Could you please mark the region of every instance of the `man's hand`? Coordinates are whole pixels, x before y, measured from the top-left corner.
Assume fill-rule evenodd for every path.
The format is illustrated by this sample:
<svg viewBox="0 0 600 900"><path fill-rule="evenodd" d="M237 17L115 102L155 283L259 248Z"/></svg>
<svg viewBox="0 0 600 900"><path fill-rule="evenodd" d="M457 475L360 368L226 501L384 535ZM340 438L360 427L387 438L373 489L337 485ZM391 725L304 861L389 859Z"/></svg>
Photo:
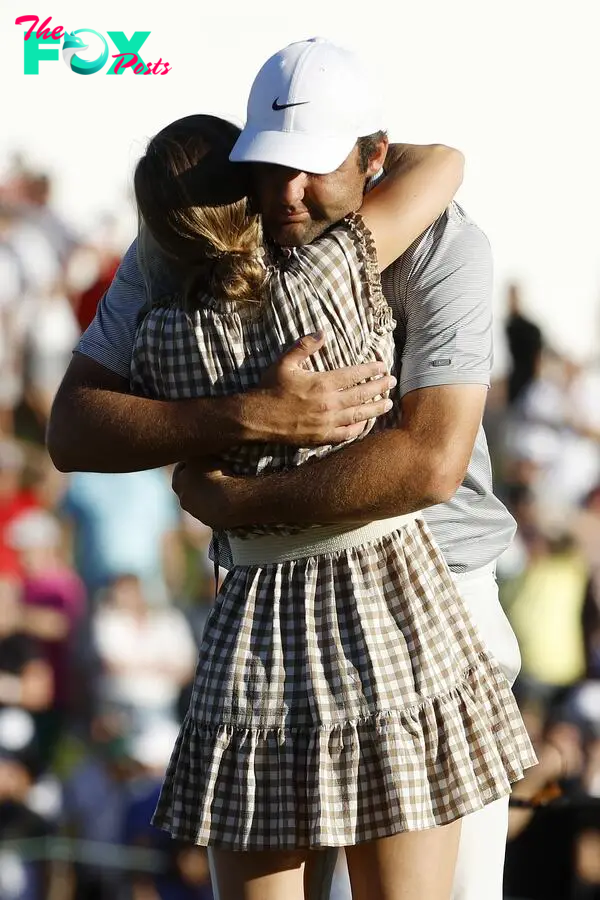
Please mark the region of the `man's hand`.
<svg viewBox="0 0 600 900"><path fill-rule="evenodd" d="M395 377L385 374L385 365L379 362L367 363L323 373L312 372L303 367L308 358L324 346L323 334L304 336L265 373L259 388L243 395L243 420L246 431L246 440L266 442L271 441L300 446L313 446L338 443L360 436L367 420L380 416L391 409L392 403L383 396L397 383Z"/></svg>
<svg viewBox="0 0 600 900"><path fill-rule="evenodd" d="M384 374L385 365L375 362L324 373L313 373L302 367L306 360L323 346L324 338L305 337L266 372L259 388L242 394L171 401L156 400L130 395L128 379L118 375L81 353L75 353L55 398L48 428L47 445L54 465L61 471L127 472L170 465L182 460L218 454L243 442L277 442L306 446L343 442L362 433L366 420L381 415L391 407L389 401L378 397L391 389L396 380Z"/></svg>
<svg viewBox="0 0 600 900"><path fill-rule="evenodd" d="M230 475L222 470L220 462L214 458L178 466L173 479L173 486L185 510L204 523L220 530L260 523L266 525L282 523L308 525L329 522L364 522L419 510L447 501L453 496L464 477L485 406L487 387L476 384L438 386L409 392L402 401L402 421L399 426L365 438L314 463L297 467L291 471L264 474L258 477Z"/></svg>
<svg viewBox="0 0 600 900"><path fill-rule="evenodd" d="M179 463L175 468L172 480L172 486L179 499L182 509L200 521L216 530L222 530L233 527L237 524L235 520L236 503L239 504L243 498L245 489L250 490L253 479L248 477L228 475L221 470L217 460L200 460L187 463Z"/></svg>

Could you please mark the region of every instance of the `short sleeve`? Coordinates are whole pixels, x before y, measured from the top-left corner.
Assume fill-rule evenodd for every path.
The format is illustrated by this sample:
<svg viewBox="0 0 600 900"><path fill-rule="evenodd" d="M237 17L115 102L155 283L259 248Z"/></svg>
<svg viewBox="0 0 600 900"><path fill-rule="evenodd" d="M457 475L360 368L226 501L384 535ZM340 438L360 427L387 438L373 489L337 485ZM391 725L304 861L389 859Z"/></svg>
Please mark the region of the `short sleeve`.
<svg viewBox="0 0 600 900"><path fill-rule="evenodd" d="M82 336L75 351L90 357L100 364L123 377L129 378L129 373L134 339L138 318L145 304L145 284L137 263L137 241L134 241L127 251L116 273L112 283L100 302L93 320Z"/></svg>
<svg viewBox="0 0 600 900"><path fill-rule="evenodd" d="M402 396L415 389L450 384L478 384L489 386L492 363L492 302L493 270L491 249L487 237L474 223L463 217L460 210L451 209L426 234L414 254L411 270L404 286L405 327L406 331L402 360L400 387Z"/></svg>
<svg viewBox="0 0 600 900"><path fill-rule="evenodd" d="M94 318L77 345L76 351L90 357L103 366L129 380L132 354L137 324L149 298L157 293L166 293L175 287L172 277L161 260L156 246L151 244L142 230L140 237L133 242L127 251L108 290L100 301Z"/></svg>

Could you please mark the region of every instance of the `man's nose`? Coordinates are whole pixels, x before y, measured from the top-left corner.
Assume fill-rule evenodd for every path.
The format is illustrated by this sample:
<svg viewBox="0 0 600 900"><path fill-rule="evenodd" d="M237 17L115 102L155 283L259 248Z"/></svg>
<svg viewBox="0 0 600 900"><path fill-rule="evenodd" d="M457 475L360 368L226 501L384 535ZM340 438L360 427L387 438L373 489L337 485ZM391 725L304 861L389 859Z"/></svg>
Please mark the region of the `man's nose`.
<svg viewBox="0 0 600 900"><path fill-rule="evenodd" d="M286 174L282 179L280 186L280 198L283 205L290 206L295 206L301 203L305 194L307 179L306 173L295 170L288 170Z"/></svg>

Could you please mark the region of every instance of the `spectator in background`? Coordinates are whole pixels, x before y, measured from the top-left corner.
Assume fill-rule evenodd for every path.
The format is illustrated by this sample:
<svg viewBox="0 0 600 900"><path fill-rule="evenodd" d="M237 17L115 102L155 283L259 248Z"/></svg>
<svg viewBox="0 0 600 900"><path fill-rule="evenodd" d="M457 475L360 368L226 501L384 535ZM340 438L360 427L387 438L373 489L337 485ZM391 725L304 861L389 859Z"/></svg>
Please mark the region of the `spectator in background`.
<svg viewBox="0 0 600 900"><path fill-rule="evenodd" d="M589 493L581 507L573 516L573 529L577 543L589 568L589 576L583 610L583 618L582 622L585 644L587 678L600 680L600 485L596 485Z"/></svg>
<svg viewBox="0 0 600 900"><path fill-rule="evenodd" d="M52 671L34 642L24 629L24 609L21 597L21 585L17 580L1 576L0 581L0 710L10 707L20 707L33 713L50 709L53 699L53 682Z"/></svg>
<svg viewBox="0 0 600 900"><path fill-rule="evenodd" d="M505 422L501 454L504 460L504 476L511 484L524 483L536 496L540 495L540 485L544 483L555 461L560 454L565 423L567 401L561 360L554 356L546 356L537 376L521 393L518 399L505 412Z"/></svg>
<svg viewBox="0 0 600 900"><path fill-rule="evenodd" d="M62 830L65 836L102 845L109 850L121 842L129 785L138 773L138 766L127 752L129 726L128 717L100 710L91 723L89 752L74 767L65 780L63 796L63 813ZM126 869L105 865L106 855L96 861L77 862L68 870L60 900L121 900L127 879Z"/></svg>
<svg viewBox="0 0 600 900"><path fill-rule="evenodd" d="M178 702L180 694L192 678L197 659L197 647L192 630L184 614L174 606L154 606L148 603L141 580L135 575L124 575L115 579L94 615L92 623L92 637L100 663L100 680L99 691L101 704L123 710L130 714L133 722L144 725L153 720L170 723L178 722Z"/></svg>
<svg viewBox="0 0 600 900"><path fill-rule="evenodd" d="M529 728L536 747L540 765L530 771L514 791L514 799L532 802L534 806L511 809L505 877L506 900L600 900L600 682L589 682L575 687L563 700L548 707L525 700Z"/></svg>
<svg viewBox="0 0 600 900"><path fill-rule="evenodd" d="M506 421L506 437L504 451L507 458L509 478L514 481L516 471L528 471L529 485L536 494L538 502L563 514L584 500L587 494L600 480L600 374L559 356L547 354L539 374L522 393L518 401L512 407Z"/></svg>
<svg viewBox="0 0 600 900"><path fill-rule="evenodd" d="M24 217L35 225L43 234L52 248L62 266L66 265L70 256L79 243L79 239L74 230L56 211L51 204L52 188L52 180L47 173L30 171L23 167L20 172L15 174L14 186L17 198L21 201L21 212Z"/></svg>
<svg viewBox="0 0 600 900"><path fill-rule="evenodd" d="M53 672L55 694L53 706L39 721L44 757L49 762L52 758L56 745L67 722L71 698L73 675L72 662L73 644L77 628L85 613L85 590L80 578L64 561L62 553L63 536L59 521L47 511L35 510L23 514L12 523L9 532L9 543L18 552L23 578L24 629L36 640Z"/></svg>
<svg viewBox="0 0 600 900"><path fill-rule="evenodd" d="M157 868L156 873L140 871L134 875L132 890L132 900L212 900L206 848L191 845L186 847L149 824L157 803L163 778L170 755L179 730L164 723L154 723L129 741L129 754L140 767L139 776L128 795L123 824L123 843L138 848L145 848L154 851L152 858Z"/></svg>
<svg viewBox="0 0 600 900"><path fill-rule="evenodd" d="M79 472L72 474L59 509L72 524L76 564L90 597L122 575L133 574L142 582L146 599L152 602L166 602L169 590L177 592L184 570L183 552L179 533L180 515L179 506L164 469L128 473L108 474Z"/></svg>
<svg viewBox="0 0 600 900"><path fill-rule="evenodd" d="M115 217L103 216L94 235L92 243L82 247L79 255L81 264L87 258L90 273L85 282L77 286L77 278L71 277L73 288L71 298L81 332L83 332L93 320L99 301L110 286L121 261L122 254L118 234L117 221ZM78 255L76 253L72 259L74 264L72 268L76 269Z"/></svg>
<svg viewBox="0 0 600 900"><path fill-rule="evenodd" d="M212 529L199 521L183 510L181 516L181 525L182 537L186 561L185 582L182 593L184 598L192 608L190 612L194 619L193 626L196 633L201 634L205 621L212 606L218 589L215 579L215 566L210 557L210 544L212 537ZM220 582L223 570L217 573Z"/></svg>
<svg viewBox="0 0 600 900"><path fill-rule="evenodd" d="M50 289L34 298L32 302L31 313L26 324L23 337L24 347L24 387L29 406L45 429L53 399L71 358L73 348L80 334L80 328L68 297L66 285L58 280Z"/></svg>
<svg viewBox="0 0 600 900"><path fill-rule="evenodd" d="M506 900L571 900L575 876L574 855L578 829L578 811L575 805L544 806L544 802L562 791L569 791L579 799L581 781L585 766L584 736L577 724L564 716L564 708L559 704L550 707L548 713L544 705L530 699L525 704L525 712L540 764L530 771L515 790L513 796L516 801L532 801L535 805L530 808L512 807L510 814L504 884Z"/></svg>
<svg viewBox="0 0 600 900"><path fill-rule="evenodd" d="M567 504L576 506L584 502L590 492L600 481L600 374L597 369L565 359L564 370L566 401L566 432L560 455L545 487L547 490L552 486L559 491L559 496L565 498Z"/></svg>
<svg viewBox="0 0 600 900"><path fill-rule="evenodd" d="M597 577L591 577L588 582L583 609L582 622L585 643L586 671L587 677L600 680L600 585Z"/></svg>
<svg viewBox="0 0 600 900"><path fill-rule="evenodd" d="M98 304L110 285L115 275L121 260L120 256L101 252L99 255L97 276L91 284L74 297L74 305L79 327L82 333L90 325L94 317Z"/></svg>
<svg viewBox="0 0 600 900"><path fill-rule="evenodd" d="M54 393L68 364L72 348L80 332L76 319L65 291L63 262L36 218L16 206L0 208L0 273L6 277L0 292L0 365L7 379L4 389L4 418L10 425L6 405L12 404L13 417L25 391L27 402L39 421L43 433Z"/></svg>
<svg viewBox="0 0 600 900"><path fill-rule="evenodd" d="M64 265L79 242L76 230L56 210L52 205L53 183L51 176L46 172L35 169L27 163L23 153L13 153L5 182L0 187L0 194L6 202L12 205L21 219L39 230L61 264Z"/></svg>
<svg viewBox="0 0 600 900"><path fill-rule="evenodd" d="M50 836L53 830L48 820L32 809L29 800L31 792L40 768L36 744L34 723L28 713L18 709L0 709L0 900L47 900L49 893L51 867L46 854L44 839Z"/></svg>
<svg viewBox="0 0 600 900"><path fill-rule="evenodd" d="M0 207L0 435L11 435L14 429L14 411L21 398L22 390L22 363L19 344L20 338L18 325L19 317L18 305L22 288L22 274L21 267L14 251L8 242L4 240L4 227L7 221Z"/></svg>
<svg viewBox="0 0 600 900"><path fill-rule="evenodd" d="M16 205L3 203L0 208L0 235L7 251L11 254L20 275L18 312L25 320L30 310L30 299L51 289L61 278L63 270L61 261L56 251L34 219L25 215Z"/></svg>
<svg viewBox="0 0 600 900"><path fill-rule="evenodd" d="M7 540L8 531L12 522L16 520L20 515L27 511L38 508L39 503L33 491L24 486L24 476L26 461L25 454L17 442L13 440L0 440L0 574L7 574L16 576L21 574L20 560L16 551Z"/></svg>
<svg viewBox="0 0 600 900"><path fill-rule="evenodd" d="M533 322L523 315L519 287L515 284L511 284L508 289L508 305L509 313L505 326L505 330L512 363L508 381L508 403L513 404L522 394L538 374L543 346L542 330Z"/></svg>
<svg viewBox="0 0 600 900"><path fill-rule="evenodd" d="M585 657L582 627L582 615L587 579L587 567L569 535L547 529L545 533L538 533L536 543L530 542L530 560L518 584L512 603L506 612L518 638L522 657L522 669L518 681L520 690L545 702L552 702L580 679L585 673Z"/></svg>

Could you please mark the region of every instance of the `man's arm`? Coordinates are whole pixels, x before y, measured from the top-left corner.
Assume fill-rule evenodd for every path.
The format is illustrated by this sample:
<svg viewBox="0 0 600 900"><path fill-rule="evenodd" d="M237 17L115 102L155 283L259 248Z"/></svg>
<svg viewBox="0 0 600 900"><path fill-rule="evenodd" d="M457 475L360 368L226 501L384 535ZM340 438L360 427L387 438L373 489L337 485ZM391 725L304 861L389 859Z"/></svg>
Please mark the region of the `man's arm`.
<svg viewBox="0 0 600 900"><path fill-rule="evenodd" d="M47 433L47 446L54 465L61 471L123 472L159 467L187 459L219 453L233 445L245 441L274 441L305 445L337 443L361 433L365 420L386 412L390 403L377 397L394 386L395 379L386 376L381 363L365 364L330 373L312 373L301 368L301 362L323 345L322 339L305 338L268 371L261 388L238 395L177 401L159 401L128 394L129 381L82 354L75 354L54 400Z"/></svg>
<svg viewBox="0 0 600 900"><path fill-rule="evenodd" d="M389 390L393 382L383 374L383 366L375 362L330 373L312 373L303 368L303 363L323 345L323 337L307 336L267 372L259 389L240 395L179 401L158 401L129 394L129 371L137 322L146 302L146 285L138 266L136 241L127 252L107 294L102 299L94 320L81 339L52 405L46 443L55 466L62 471L131 471L158 467L194 457L218 453L237 443L248 441L278 441L303 445L338 443L361 433L365 421L386 411L387 401L375 399ZM158 269L156 279L166 276Z"/></svg>
<svg viewBox="0 0 600 900"><path fill-rule="evenodd" d="M175 472L174 485L184 509L215 528L223 529L256 524L313 524L341 522L362 522L409 513L450 500L464 478L483 413L487 392L487 387L471 384L442 386L417 390L407 395L402 402L402 426L366 438L320 460L286 472L250 478L230 477L219 471L207 471L204 464L181 467Z"/></svg>
<svg viewBox="0 0 600 900"><path fill-rule="evenodd" d="M485 406L491 366L491 303L492 269L490 248L484 234L474 225L462 220L459 212L452 210L423 242L424 253L413 260L407 288L406 340L401 367L402 418L400 426L367 438L330 456L287 473L240 479L190 466L178 469L173 482L185 510L213 527L224 528L262 523L316 524L345 521L359 522L411 512L449 500L465 476Z"/></svg>

